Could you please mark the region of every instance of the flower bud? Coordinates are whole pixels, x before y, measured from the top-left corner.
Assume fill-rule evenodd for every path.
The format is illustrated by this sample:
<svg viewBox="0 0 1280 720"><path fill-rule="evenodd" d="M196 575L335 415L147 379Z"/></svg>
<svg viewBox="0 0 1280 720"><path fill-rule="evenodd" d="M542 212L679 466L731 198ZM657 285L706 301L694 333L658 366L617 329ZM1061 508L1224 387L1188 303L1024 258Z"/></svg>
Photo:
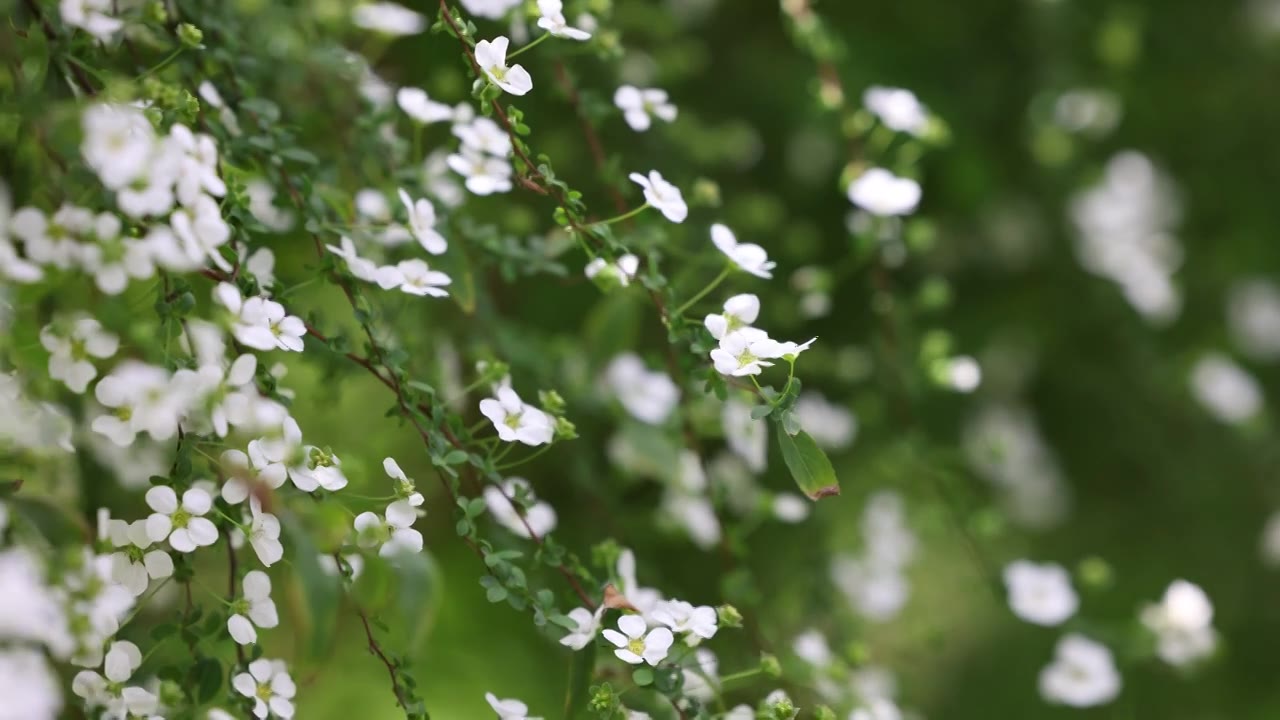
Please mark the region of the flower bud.
<svg viewBox="0 0 1280 720"><path fill-rule="evenodd" d="M576 426L565 417L560 416L556 418L554 437L563 440L569 440L577 438Z"/></svg>
<svg viewBox="0 0 1280 720"><path fill-rule="evenodd" d="M178 28L178 38L185 47L193 49L198 49L202 48L203 32L197 27L189 23L181 23Z"/></svg>
<svg viewBox="0 0 1280 720"><path fill-rule="evenodd" d="M743 618L739 611L732 605L726 604L720 606L716 609L718 620L721 627L732 628L741 627Z"/></svg>
<svg viewBox="0 0 1280 720"><path fill-rule="evenodd" d="M1097 556L1085 557L1079 564L1076 573L1082 586L1095 589L1104 589L1110 586L1113 580L1113 571L1108 562Z"/></svg>
<svg viewBox="0 0 1280 720"><path fill-rule="evenodd" d="M760 667L762 672L770 677L777 678L782 675L782 668L776 656L769 654L761 654Z"/></svg>
<svg viewBox="0 0 1280 720"><path fill-rule="evenodd" d="M169 18L167 8L162 0L154 0L145 6L143 16L144 21L160 24L164 24L168 22Z"/></svg>
<svg viewBox="0 0 1280 720"><path fill-rule="evenodd" d="M837 720L837 714L829 707L824 705L822 706L818 706L814 711L814 720Z"/></svg>
<svg viewBox="0 0 1280 720"><path fill-rule="evenodd" d="M563 415L567 407L566 403L562 396L555 390L549 390L545 391L539 390L539 402L543 410L553 415Z"/></svg>

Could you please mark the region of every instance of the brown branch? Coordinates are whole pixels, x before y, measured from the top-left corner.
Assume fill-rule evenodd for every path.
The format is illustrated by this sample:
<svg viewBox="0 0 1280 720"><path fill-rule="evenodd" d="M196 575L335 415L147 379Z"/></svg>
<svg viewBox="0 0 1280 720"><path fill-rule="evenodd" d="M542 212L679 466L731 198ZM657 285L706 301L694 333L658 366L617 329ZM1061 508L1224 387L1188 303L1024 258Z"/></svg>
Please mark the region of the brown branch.
<svg viewBox="0 0 1280 720"><path fill-rule="evenodd" d="M235 549L231 543L227 541L228 557L228 599L233 602L237 599L237 585L238 573L237 568L238 564ZM240 665L244 665L245 661L244 649L238 642L235 643L237 659Z"/></svg>
<svg viewBox="0 0 1280 720"><path fill-rule="evenodd" d="M43 15L36 0L24 0L29 10L41 25L43 33L50 42L56 42L58 38L56 32L50 22ZM66 66L83 92L91 96L96 95L96 90L92 85L84 70L73 62L65 62Z"/></svg>
<svg viewBox="0 0 1280 720"><path fill-rule="evenodd" d="M365 613L363 609L357 608L357 613L362 623L366 635L368 650L378 658L386 668L392 684L397 703L404 710L408 711L408 702L404 695L403 689L399 680L395 663L388 658L378 643Z"/></svg>
<svg viewBox="0 0 1280 720"><path fill-rule="evenodd" d="M606 163L606 155L603 145L595 128L582 105L580 95L563 61L556 59L555 66L557 79L577 117L597 171L603 180ZM628 210L625 200L615 186L610 183L607 187L616 209L620 215Z"/></svg>

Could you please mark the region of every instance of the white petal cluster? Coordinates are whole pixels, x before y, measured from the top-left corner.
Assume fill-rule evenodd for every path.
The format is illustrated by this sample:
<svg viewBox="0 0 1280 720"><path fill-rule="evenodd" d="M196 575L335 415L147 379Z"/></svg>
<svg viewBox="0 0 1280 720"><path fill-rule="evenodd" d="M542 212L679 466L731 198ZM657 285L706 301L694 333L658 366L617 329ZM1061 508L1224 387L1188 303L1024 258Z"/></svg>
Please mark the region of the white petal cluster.
<svg viewBox="0 0 1280 720"><path fill-rule="evenodd" d="M626 663L634 665L647 664L655 666L666 658L675 638L672 631L666 627L658 627L651 630L643 617L636 615L625 615L618 619L618 630L606 629L602 631L603 637L615 646L614 654Z"/></svg>
<svg viewBox="0 0 1280 720"><path fill-rule="evenodd" d="M995 488L1000 495L1005 512L1015 523L1033 529L1051 528L1065 519L1070 507L1069 489L1054 453L1041 434L1035 418L1027 408L1015 405L989 404L979 409L966 425L962 439L962 444L971 466Z"/></svg>
<svg viewBox="0 0 1280 720"><path fill-rule="evenodd" d="M505 442L519 442L532 446L550 443L554 435L554 424L551 416L539 409L522 401L518 394L509 387L498 387L495 398L486 398L479 403L480 412L493 423L500 439Z"/></svg>
<svg viewBox="0 0 1280 720"><path fill-rule="evenodd" d="M1223 423L1234 424L1245 423L1258 415L1265 403L1261 387L1255 378L1225 355L1218 353L1209 353L1199 359L1192 369L1190 379L1191 391L1196 400L1214 417Z"/></svg>
<svg viewBox="0 0 1280 720"><path fill-rule="evenodd" d="M680 389L665 372L649 369L637 354L625 353L612 358L605 371L605 381L609 389L626 411L639 421L653 425L661 425L669 418L679 401Z"/></svg>
<svg viewBox="0 0 1280 720"><path fill-rule="evenodd" d="M124 26L124 22L116 16L111 0L60 0L59 9L62 20L68 26L82 29L99 41L105 43L111 41Z"/></svg>
<svg viewBox="0 0 1280 720"><path fill-rule="evenodd" d="M591 38L591 32L570 26L563 13L563 2L559 0L538 0L537 5L540 15L536 25L554 36L577 41L585 41Z"/></svg>
<svg viewBox="0 0 1280 720"><path fill-rule="evenodd" d="M817 444L830 450L840 450L848 447L853 441L857 433L858 426L857 419L848 408L829 401L822 394L815 391L805 391L799 396L793 409L796 418L803 430L812 437Z"/></svg>
<svg viewBox="0 0 1280 720"><path fill-rule="evenodd" d="M260 658L248 664L248 672L239 673L232 678L232 686L239 693L253 702L253 715L260 720L272 717L288 720L294 716L295 708L293 702L297 689L284 661Z"/></svg>
<svg viewBox="0 0 1280 720"><path fill-rule="evenodd" d="M485 487L483 495L488 511L496 520L512 533L523 538L541 537L554 530L557 523L557 516L553 507L548 503L537 499L528 481L523 478L513 477L504 480L501 488L491 485Z"/></svg>
<svg viewBox="0 0 1280 720"><path fill-rule="evenodd" d="M1172 277L1182 263L1183 249L1173 234L1180 220L1181 210L1171 184L1147 157L1135 151L1124 151L1110 158L1098 183L1077 193L1070 203L1070 218L1076 230L1076 255L1084 268L1117 284L1128 302L1148 321L1158 324L1171 322L1181 310L1181 294Z"/></svg>
<svg viewBox="0 0 1280 720"><path fill-rule="evenodd" d="M915 555L917 540L906 522L904 505L901 496L891 491L880 491L870 498L864 511L861 524L864 549L861 555L841 555L834 559L831 566L832 580L845 596L855 611L872 622L884 622L896 617L910 597L910 586L905 570Z"/></svg>
<svg viewBox="0 0 1280 720"><path fill-rule="evenodd" d="M1074 615L1079 605L1079 599L1071 583L1069 573L1061 566L1054 564L1038 564L1023 560L1008 564L1002 573L1008 593L1010 609L1021 619L1034 624L1045 626L1055 626L1064 623Z"/></svg>
<svg viewBox="0 0 1280 720"><path fill-rule="evenodd" d="M635 278L639 268L639 257L628 253L618 257L616 261L611 262L602 257L593 258L584 268L584 274L590 279L605 288L614 286L621 287L627 287Z"/></svg>
<svg viewBox="0 0 1280 720"><path fill-rule="evenodd" d="M543 720L540 718L529 716L528 705L516 699L500 699L492 693L486 693L485 697L492 710L497 714L497 720Z"/></svg>
<svg viewBox="0 0 1280 720"><path fill-rule="evenodd" d="M352 21L355 26L390 36L406 36L421 33L426 27L426 17L395 2L383 2L366 2L355 5L352 9Z"/></svg>
<svg viewBox="0 0 1280 720"><path fill-rule="evenodd" d="M662 175L656 170L651 170L647 176L634 172L629 174L629 179L641 187L647 204L659 210L666 219L674 223L682 223L688 216L688 207L679 188L664 179Z"/></svg>
<svg viewBox="0 0 1280 720"><path fill-rule="evenodd" d="M1212 655L1217 645L1217 634L1212 625L1214 609L1207 595L1199 586L1184 580L1176 580L1167 588L1160 604L1149 605L1142 610L1140 618L1143 625L1155 635L1157 640L1156 653L1165 663L1180 667L1193 664Z"/></svg>
<svg viewBox="0 0 1280 720"><path fill-rule="evenodd" d="M114 355L119 347L118 337L104 329L96 319L86 315L79 315L67 322L45 326L40 332L40 342L50 354L48 369L49 377L62 382L75 394L83 394L88 385L97 375L97 370L90 358L105 359Z"/></svg>
<svg viewBox="0 0 1280 720"><path fill-rule="evenodd" d="M274 602L271 598L271 584L269 576L264 571L254 570L246 574L242 581L242 596L232 603L231 612L227 622L228 632L239 645L250 645L257 643L257 628L275 628L279 623L278 613Z"/></svg>
<svg viewBox="0 0 1280 720"><path fill-rule="evenodd" d="M870 86L863 93L863 104L884 126L894 131L907 133L919 137L926 133L929 123L928 111L911 91L905 89L879 86Z"/></svg>
<svg viewBox="0 0 1280 720"><path fill-rule="evenodd" d="M307 332L305 324L297 316L289 315L280 303L261 296L245 298L235 286L225 281L215 286L214 299L230 313L231 331L239 343L256 350L267 351L277 349L300 352L304 349L303 337Z"/></svg>
<svg viewBox="0 0 1280 720"><path fill-rule="evenodd" d="M504 91L513 95L522 96L532 90L533 85L531 75L520 65L507 66L506 57L510 40L504 36L499 36L492 41L484 40L477 42L474 48L474 55L476 62L489 80Z"/></svg>
<svg viewBox="0 0 1280 720"><path fill-rule="evenodd" d="M463 7L467 12L478 17L494 20L501 19L512 9L521 4L521 0L460 0Z"/></svg>
<svg viewBox="0 0 1280 720"><path fill-rule="evenodd" d="M475 117L456 122L452 133L460 139L461 145L458 152L447 156L446 161L449 168L465 178L464 185L469 192L481 196L509 192L512 188L513 169L509 159L512 149L510 137L495 121L485 117Z"/></svg>
<svg viewBox="0 0 1280 720"><path fill-rule="evenodd" d="M657 88L639 88L629 85L622 85L615 92L613 100L614 104L623 114L624 119L631 129L638 132L648 131L654 118L670 123L676 119L678 112L676 106L670 103L667 92Z"/></svg>
<svg viewBox="0 0 1280 720"><path fill-rule="evenodd" d="M851 203L876 216L887 217L909 215L915 210L921 198L922 191L919 184L913 179L897 176L888 170L876 167L865 171L849 185L847 193Z"/></svg>
<svg viewBox="0 0 1280 720"><path fill-rule="evenodd" d="M1062 637L1056 645L1054 661L1042 670L1039 676L1040 693L1046 701L1075 707L1089 707L1103 705L1115 699L1121 690L1122 680L1111 653L1107 647L1082 635L1072 633Z"/></svg>

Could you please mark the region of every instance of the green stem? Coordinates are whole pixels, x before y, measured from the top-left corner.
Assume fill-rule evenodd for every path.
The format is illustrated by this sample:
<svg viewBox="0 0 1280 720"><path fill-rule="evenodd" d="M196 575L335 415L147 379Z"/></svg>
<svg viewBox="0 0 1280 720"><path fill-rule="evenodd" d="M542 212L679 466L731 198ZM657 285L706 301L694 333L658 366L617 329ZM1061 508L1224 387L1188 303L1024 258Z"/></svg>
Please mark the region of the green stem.
<svg viewBox="0 0 1280 720"><path fill-rule="evenodd" d="M754 676L762 672L761 668L757 667L752 669L742 671L728 675L722 676L720 679L721 686L731 681L742 679Z"/></svg>
<svg viewBox="0 0 1280 720"><path fill-rule="evenodd" d="M156 65L146 70L134 80L140 80L160 71L180 55L183 51L185 47L179 47L161 61Z"/></svg>
<svg viewBox="0 0 1280 720"><path fill-rule="evenodd" d="M652 206L648 202L634 209L612 218L595 223L594 225L605 226L617 223L626 220L635 216Z"/></svg>
<svg viewBox="0 0 1280 720"><path fill-rule="evenodd" d="M726 266L717 277L713 280L705 287L677 309L668 314L671 316L680 316L686 310L702 299L709 293L721 284L730 274L733 268L730 266Z"/></svg>
<svg viewBox="0 0 1280 720"><path fill-rule="evenodd" d="M552 36L550 33L545 33L530 43L508 54L506 58L508 62L513 58L531 49Z"/></svg>
<svg viewBox="0 0 1280 720"><path fill-rule="evenodd" d="M529 462L548 451L552 446L551 444L547 444L535 452L525 458L503 465L496 466L495 470L500 471L512 468L523 464Z"/></svg>
<svg viewBox="0 0 1280 720"><path fill-rule="evenodd" d="M172 576L165 578L158 584L149 591L147 595L138 601L130 615L120 623L120 627L125 627L132 621L143 608L147 602L171 580Z"/></svg>

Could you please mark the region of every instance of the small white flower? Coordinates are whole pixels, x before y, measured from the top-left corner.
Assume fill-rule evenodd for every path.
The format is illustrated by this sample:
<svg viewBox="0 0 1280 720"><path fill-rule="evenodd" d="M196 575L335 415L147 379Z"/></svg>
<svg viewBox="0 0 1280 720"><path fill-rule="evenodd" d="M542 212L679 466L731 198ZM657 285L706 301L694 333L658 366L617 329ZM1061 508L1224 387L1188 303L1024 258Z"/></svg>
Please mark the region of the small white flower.
<svg viewBox="0 0 1280 720"><path fill-rule="evenodd" d="M452 130L453 134L461 140L464 148L480 152L498 158L505 158L513 151L510 138L497 122L485 117L476 117L465 123L457 123Z"/></svg>
<svg viewBox="0 0 1280 720"><path fill-rule="evenodd" d="M500 699L492 693L485 693L485 699L496 714L499 720L543 720L539 718L528 716L528 708L526 704L516 699Z"/></svg>
<svg viewBox="0 0 1280 720"><path fill-rule="evenodd" d="M450 169L465 177L464 185L468 191L479 196L508 192L512 189L511 179L513 172L510 162L502 158L493 157L463 146L459 152L448 156L445 161Z"/></svg>
<svg viewBox="0 0 1280 720"><path fill-rule="evenodd" d="M1167 588L1160 604L1144 607L1140 618L1143 624L1157 636L1157 655L1166 662L1175 666L1189 665L1212 654L1217 644L1217 635L1211 624L1213 617L1213 607L1207 595L1199 586L1184 580L1176 580Z"/></svg>
<svg viewBox="0 0 1280 720"><path fill-rule="evenodd" d="M266 573L255 569L246 574L242 583L243 595L232 604L232 612L227 622L228 631L236 642L241 645L249 645L257 642L257 632L255 627L266 628L275 628L279 622L276 607L270 596L271 582Z"/></svg>
<svg viewBox="0 0 1280 720"><path fill-rule="evenodd" d="M278 233L288 232L295 225L295 216L293 211L280 208L275 205L276 190L271 184L261 179L253 179L248 182L245 189L249 202L250 213L270 231Z"/></svg>
<svg viewBox="0 0 1280 720"><path fill-rule="evenodd" d="M205 259L209 259L224 272L231 272L232 266L219 250L231 238L231 229L222 217L218 204L211 196L200 194L191 203L178 208L170 217L170 226L182 249L184 258L190 262L184 266L180 258L159 258L170 266L179 265L176 269L196 269L202 266Z"/></svg>
<svg viewBox="0 0 1280 720"><path fill-rule="evenodd" d="M108 189L119 190L143 175L149 164L157 141L153 127L141 110L134 106L118 104L95 104L86 109L82 117L84 136L81 152L86 162ZM91 0L99 4L105 0Z"/></svg>
<svg viewBox="0 0 1280 720"><path fill-rule="evenodd" d="M21 646L13 646L0 651L0 696L5 698L4 711L11 720L52 720L62 716L63 700L62 683L53 670L43 652Z"/></svg>
<svg viewBox="0 0 1280 720"><path fill-rule="evenodd" d="M396 94L396 101L399 107L415 121L422 124L429 124L451 120L453 116L453 110L451 106L430 99L427 93L419 88L405 87L399 89Z"/></svg>
<svg viewBox="0 0 1280 720"><path fill-rule="evenodd" d="M620 287L627 287L635 277L639 267L639 257L629 253L621 256L614 262L610 262L602 257L597 257L588 262L584 269L584 274L590 279L600 278L616 284Z"/></svg>
<svg viewBox="0 0 1280 720"><path fill-rule="evenodd" d="M679 189L665 180L658 171L652 170L647 177L638 173L632 173L627 177L642 188L645 200L651 206L657 209L670 221L676 223L682 223L688 215L688 208Z"/></svg>
<svg viewBox="0 0 1280 720"><path fill-rule="evenodd" d="M232 332L240 343L254 349L265 351L279 349L300 352L304 349L303 337L306 333L306 325L298 316L288 315L280 303L261 297L244 298L235 286L225 281L214 288L214 298L233 315Z"/></svg>
<svg viewBox="0 0 1280 720"><path fill-rule="evenodd" d="M680 389L665 372L649 370L639 356L632 353L624 353L611 360L605 372L606 382L623 407L636 419L651 425L659 425L665 422L679 402Z"/></svg>
<svg viewBox="0 0 1280 720"><path fill-rule="evenodd" d="M717 371L725 375L737 377L760 374L763 368L774 365L770 360L781 356L778 350L780 344L770 338L764 331L754 328L742 328L721 338L718 347L711 351L710 356Z"/></svg>
<svg viewBox="0 0 1280 720"><path fill-rule="evenodd" d="M887 170L878 167L867 170L848 186L848 198L854 204L875 215L884 217L907 215L914 211L921 198L921 187L915 180L896 176Z"/></svg>
<svg viewBox="0 0 1280 720"><path fill-rule="evenodd" d="M677 108L669 102L666 91L655 88L640 89L630 85L622 85L615 91L614 103L623 113L624 119L631 128L638 132L646 131L651 125L653 116L667 122L673 122L677 116Z"/></svg>
<svg viewBox="0 0 1280 720"><path fill-rule="evenodd" d="M1009 604L1015 615L1024 620L1038 625L1051 626L1059 625L1072 617L1078 608L1078 597L1071 584L1070 576L1064 568L1055 564L1037 564L1021 560L1008 564L1002 573L1009 593Z"/></svg>
<svg viewBox="0 0 1280 720"><path fill-rule="evenodd" d="M406 36L420 33L426 28L426 18L422 15L393 2L372 2L356 5L352 11L352 22L358 27L392 36Z"/></svg>
<svg viewBox="0 0 1280 720"><path fill-rule="evenodd" d="M442 287L451 284L452 280L447 274L439 271L431 270L427 263L420 259L414 258L401 261L395 267L401 279L399 289L408 294L420 296L446 297L450 294Z"/></svg>
<svg viewBox="0 0 1280 720"><path fill-rule="evenodd" d="M79 263L84 270L94 276L95 283L100 290L109 295L118 295L126 289L130 279L148 279L155 273L155 266L146 242L133 238L121 238L122 223L119 217L110 213L102 213L96 216L90 233L92 241L79 246Z"/></svg>
<svg viewBox="0 0 1280 720"><path fill-rule="evenodd" d="M771 508L774 516L782 522L791 523L799 523L804 521L809 515L812 503L796 493L783 492L774 496Z"/></svg>
<svg viewBox="0 0 1280 720"><path fill-rule="evenodd" d="M729 228L722 224L717 223L712 225L710 233L714 244L733 264L737 268L755 276L767 279L772 278L772 270L777 264L768 260L767 252L759 245L748 243L738 243L735 236Z"/></svg>
<svg viewBox="0 0 1280 720"><path fill-rule="evenodd" d="M296 686L289 674L284 661L260 658L248 664L248 672L238 674L232 679L232 684L236 691L255 702L253 712L258 719L264 719L271 715L287 720L293 717L295 710L292 700L296 693Z"/></svg>
<svg viewBox="0 0 1280 720"><path fill-rule="evenodd" d="M403 283L403 278L397 269L393 266L379 266L372 261L359 256L352 240L346 236L341 236L340 241L340 246L326 245L327 249L343 259L352 275L363 281L375 283L384 289L389 289L397 287Z"/></svg>
<svg viewBox="0 0 1280 720"><path fill-rule="evenodd" d="M508 93L518 96L522 96L529 92L533 86L531 75L520 65L506 66L506 58L509 42L508 38L500 36L491 41L483 40L476 43L474 50L475 59L489 80Z"/></svg>
<svg viewBox="0 0 1280 720"><path fill-rule="evenodd" d="M615 655L623 661L633 665L645 663L655 666L665 659L674 640L672 632L663 626L647 632L648 627L644 619L637 615L625 615L617 620L620 632L606 628L602 633L607 640L616 646Z"/></svg>
<svg viewBox="0 0 1280 720"><path fill-rule="evenodd" d="M541 16L537 22L537 26L555 36L577 41L584 41L590 39L592 33L569 26L563 12L563 4L561 0L538 0L537 4Z"/></svg>
<svg viewBox="0 0 1280 720"><path fill-rule="evenodd" d="M117 551L111 555L111 577L137 597L145 593L150 579L160 579L171 576L174 570L172 558L165 551L158 549L147 550L152 541L147 532L145 519L129 523L122 520L110 520L108 524L108 537Z"/></svg>
<svg viewBox="0 0 1280 720"><path fill-rule="evenodd" d="M556 528L557 516L553 507L546 502L537 500L527 480L517 477L511 477L504 481L501 489L492 485L484 487L483 496L489 513L500 523L514 534L526 538L531 538L530 531L540 538ZM527 508L523 507L516 498L525 497L530 504Z"/></svg>
<svg viewBox="0 0 1280 720"><path fill-rule="evenodd" d="M793 638L792 649L796 655L811 665L821 668L825 667L832 662L833 657L825 636L816 629L809 629Z"/></svg>
<svg viewBox="0 0 1280 720"><path fill-rule="evenodd" d="M869 111L876 115L882 124L892 130L899 132L905 132L918 137L923 135L928 127L929 121L927 111L912 92L904 89L876 86L871 86L864 92L863 103Z"/></svg>
<svg viewBox="0 0 1280 720"><path fill-rule="evenodd" d="M695 644L696 639L710 639L716 634L718 627L718 618L715 608L710 606L696 606L680 600L661 601L649 615L653 620L670 628L673 632L689 634L688 644Z"/></svg>
<svg viewBox="0 0 1280 720"><path fill-rule="evenodd" d="M413 201L404 189L399 189L399 196L408 213L410 230L421 246L429 253L437 255L444 253L447 248L447 242L434 228L436 221L434 208L430 201L424 198Z"/></svg>
<svg viewBox="0 0 1280 720"><path fill-rule="evenodd" d="M176 433L179 419L187 409L189 389L171 382L171 376L163 369L130 360L119 364L95 386L94 393L98 402L113 412L97 416L92 423L92 429L104 435L121 447L130 446L138 432L148 432L155 440L166 440Z"/></svg>
<svg viewBox="0 0 1280 720"><path fill-rule="evenodd" d="M283 558L283 546L279 539L281 528L278 518L273 514L262 512L260 503L256 497L250 497L251 519L249 534L249 541L257 556L264 566L269 567Z"/></svg>
<svg viewBox="0 0 1280 720"><path fill-rule="evenodd" d="M854 415L846 408L829 401L822 395L814 391L806 391L801 394L794 407L795 416L802 429L812 437L818 445L829 449L838 450L847 447L852 443L857 431L857 421Z"/></svg>
<svg viewBox="0 0 1280 720"><path fill-rule="evenodd" d="M407 501L396 501L389 505L383 518L372 512L364 512L355 518L354 527L357 533L357 542L362 547L368 548L379 547L379 555L393 558L396 554L421 552L423 545L423 538L420 532L411 527L417 519L417 513Z"/></svg>
<svg viewBox="0 0 1280 720"><path fill-rule="evenodd" d="M1088 707L1106 704L1116 698L1121 688L1121 677L1116 667L1111 653L1105 646L1079 634L1072 633L1061 638L1056 647L1054 661L1043 669L1039 676L1040 693L1047 701L1075 707Z"/></svg>
<svg viewBox="0 0 1280 720"><path fill-rule="evenodd" d="M758 317L760 309L760 303L758 297L753 294L741 294L730 297L724 304L722 314L708 314L704 320L704 325L714 338L719 340L732 333L744 328L751 327Z"/></svg>
<svg viewBox="0 0 1280 720"><path fill-rule="evenodd" d="M508 442L518 441L527 445L534 446L551 442L554 435L554 426L550 417L539 409L523 402L515 391L508 387L497 388L496 398L487 398L480 401L479 408L482 414L492 422L501 440Z"/></svg>
<svg viewBox="0 0 1280 720"><path fill-rule="evenodd" d="M902 712L894 702L885 698L872 698L867 702L866 706L855 709L849 717L849 720L900 720L904 717Z"/></svg>
<svg viewBox="0 0 1280 720"><path fill-rule="evenodd" d="M593 612L583 607L575 608L568 613L568 617L576 623L577 627L561 638L560 643L574 650L581 650L591 643L599 632L603 613L606 607L602 604Z"/></svg>
<svg viewBox="0 0 1280 720"><path fill-rule="evenodd" d="M112 643L103 660L103 675L90 671L84 671L77 674L72 682L72 691L84 700L89 708L104 707L103 718L150 717L158 708L158 697L140 687L122 687L142 663L142 654L136 645L127 641L117 641Z"/></svg>
<svg viewBox="0 0 1280 720"><path fill-rule="evenodd" d="M112 4L110 0L61 0L59 7L63 22L70 26L81 28L101 42L108 42L124 27L124 22L111 14Z"/></svg>
<svg viewBox="0 0 1280 720"><path fill-rule="evenodd" d="M1208 412L1221 422L1235 424L1247 422L1261 411L1264 401L1262 390L1254 377L1225 355L1214 352L1199 359L1193 368L1190 379L1193 396Z"/></svg>
<svg viewBox="0 0 1280 720"><path fill-rule="evenodd" d="M154 486L144 495L148 505L155 512L146 519L146 535L152 542L160 542L168 539L172 547L179 552L190 553L198 547L214 545L218 537L216 526L204 516L212 507L212 499L208 492L198 488L191 488L184 492L180 504L175 490L166 486Z"/></svg>
<svg viewBox="0 0 1280 720"><path fill-rule="evenodd" d="M175 194L181 204L188 206L195 204L199 198L207 196L223 197L227 188L218 175L216 142L211 136L201 133L193 133L182 124L174 124L164 142L178 149L172 153L178 158L178 169L175 176Z"/></svg>
<svg viewBox="0 0 1280 720"><path fill-rule="evenodd" d="M64 383L73 393L82 394L98 372L89 358L108 358L115 354L119 345L118 337L105 330L97 320L87 316L80 316L71 320L64 332L55 323L40 329L40 342L50 353L48 368L49 376Z"/></svg>

